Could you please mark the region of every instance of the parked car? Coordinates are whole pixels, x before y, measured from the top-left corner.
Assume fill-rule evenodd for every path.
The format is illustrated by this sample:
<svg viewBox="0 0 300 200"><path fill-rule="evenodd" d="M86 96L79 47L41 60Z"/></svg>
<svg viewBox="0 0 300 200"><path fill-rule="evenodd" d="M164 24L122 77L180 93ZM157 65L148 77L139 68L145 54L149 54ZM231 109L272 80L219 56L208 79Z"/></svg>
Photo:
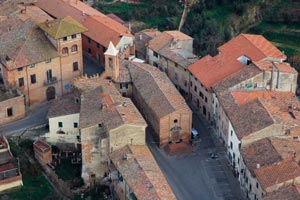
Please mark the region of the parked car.
<svg viewBox="0 0 300 200"><path fill-rule="evenodd" d="M191 133L192 139L194 139L199 138L199 134L197 130L194 128L193 127Z"/></svg>

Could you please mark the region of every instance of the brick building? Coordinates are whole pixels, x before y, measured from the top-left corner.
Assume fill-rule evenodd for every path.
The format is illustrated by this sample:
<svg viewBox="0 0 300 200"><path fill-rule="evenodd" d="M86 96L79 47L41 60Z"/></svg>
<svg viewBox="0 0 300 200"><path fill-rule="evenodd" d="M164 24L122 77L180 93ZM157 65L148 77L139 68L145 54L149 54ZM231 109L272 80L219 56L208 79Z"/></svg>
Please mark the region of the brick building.
<svg viewBox="0 0 300 200"><path fill-rule="evenodd" d="M1 33L0 38L0 60L3 80L6 87L18 88L25 96L26 105L31 105L53 99L66 93L73 78L81 75L83 67L82 62L82 56L81 33L87 30L83 26L71 18L67 17L54 20L39 8L32 5L27 5L25 11L21 12L23 6L12 7L21 13L17 15L8 15L0 25ZM14 5L13 3L8 5Z"/></svg>
<svg viewBox="0 0 300 200"><path fill-rule="evenodd" d="M18 187L23 186L22 177L22 175L20 171L18 160L14 158L10 150L10 148L9 144L7 140L3 135L0 139L0 192L14 188Z"/></svg>
<svg viewBox="0 0 300 200"><path fill-rule="evenodd" d="M82 38L83 50L84 54L92 58L98 63L103 66L105 61L104 57L104 53L107 49L111 41L114 44L120 52L124 52L127 57L134 54L134 49L133 42L134 36L130 34L130 30L115 20L108 17L102 13L80 1L74 0L69 1L59 0L37 0L36 5L42 9L50 15L55 18L60 18L70 16L76 20L84 26L87 27L88 31L84 32Z"/></svg>
<svg viewBox="0 0 300 200"><path fill-rule="evenodd" d="M107 61L105 67L105 72L104 76L110 77L113 81L120 92L121 93L126 96L130 96L148 123L150 124L154 131L154 136L160 147L164 147L170 143L178 143L182 141L187 142L191 139L191 135L192 113L190 109L183 98L166 75L157 68L147 64L123 60L119 58L118 51L111 42L109 49L105 53Z"/></svg>
<svg viewBox="0 0 300 200"><path fill-rule="evenodd" d="M33 143L33 145L35 158L38 160L41 165L44 165L52 162L52 150L51 145L50 145L44 141L40 140L38 140Z"/></svg>

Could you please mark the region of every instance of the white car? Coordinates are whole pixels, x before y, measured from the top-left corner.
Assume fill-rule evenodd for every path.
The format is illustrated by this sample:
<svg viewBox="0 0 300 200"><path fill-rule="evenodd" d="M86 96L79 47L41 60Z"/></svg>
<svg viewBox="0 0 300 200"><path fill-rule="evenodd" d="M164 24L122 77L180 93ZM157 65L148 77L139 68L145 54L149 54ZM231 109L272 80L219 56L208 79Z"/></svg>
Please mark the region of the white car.
<svg viewBox="0 0 300 200"><path fill-rule="evenodd" d="M199 135L198 131L194 128L193 127L191 133L192 139L198 138L199 136Z"/></svg>

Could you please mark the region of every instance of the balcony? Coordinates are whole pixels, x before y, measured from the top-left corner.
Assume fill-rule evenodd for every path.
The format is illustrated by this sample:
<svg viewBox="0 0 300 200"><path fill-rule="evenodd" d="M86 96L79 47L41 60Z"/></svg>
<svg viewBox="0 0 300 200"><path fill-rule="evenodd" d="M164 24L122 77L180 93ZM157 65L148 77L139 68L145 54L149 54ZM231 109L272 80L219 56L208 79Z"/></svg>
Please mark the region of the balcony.
<svg viewBox="0 0 300 200"><path fill-rule="evenodd" d="M53 84L57 82L57 77L53 77L50 79L48 79L44 81L44 86L47 86Z"/></svg>

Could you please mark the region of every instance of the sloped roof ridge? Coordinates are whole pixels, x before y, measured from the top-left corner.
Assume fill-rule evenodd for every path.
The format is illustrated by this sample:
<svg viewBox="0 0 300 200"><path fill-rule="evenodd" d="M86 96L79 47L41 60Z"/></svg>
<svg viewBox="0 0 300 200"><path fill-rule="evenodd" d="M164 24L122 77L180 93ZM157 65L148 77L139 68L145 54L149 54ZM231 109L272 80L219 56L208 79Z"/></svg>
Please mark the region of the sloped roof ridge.
<svg viewBox="0 0 300 200"><path fill-rule="evenodd" d="M154 81L156 85L162 93L163 95L168 101L167 101L170 106L175 110L175 108L171 103L169 99L165 94L160 86L157 82L157 81ZM153 73L145 69L141 66L138 65L140 64L135 65L137 64L133 64L138 67L140 68L138 69L141 69L151 75L151 78L152 76L154 80L155 80L155 76L152 74ZM132 63L134 63L133 61Z"/></svg>
<svg viewBox="0 0 300 200"><path fill-rule="evenodd" d="M242 33L241 36L243 36L250 44L251 42L252 47L253 46L260 51L264 56L269 57L262 51L260 50L262 49L260 49L250 40L248 40L250 39L245 36L247 35L251 35L249 34ZM255 35L258 36L262 36L260 35Z"/></svg>

